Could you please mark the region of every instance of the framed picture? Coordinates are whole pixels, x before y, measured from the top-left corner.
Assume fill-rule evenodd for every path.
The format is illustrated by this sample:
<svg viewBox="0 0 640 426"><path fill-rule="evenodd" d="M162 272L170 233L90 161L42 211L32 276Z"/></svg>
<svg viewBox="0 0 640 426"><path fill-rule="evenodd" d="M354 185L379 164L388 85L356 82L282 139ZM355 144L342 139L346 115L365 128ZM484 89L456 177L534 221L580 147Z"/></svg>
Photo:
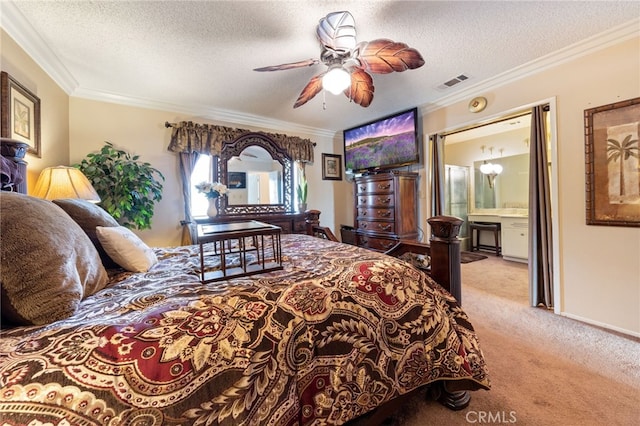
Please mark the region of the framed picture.
<svg viewBox="0 0 640 426"><path fill-rule="evenodd" d="M228 189L242 189L246 188L246 172L228 172Z"/></svg>
<svg viewBox="0 0 640 426"><path fill-rule="evenodd" d="M1 106L0 119L0 133L2 137L10 138L16 140L29 144L30 146L27 152L41 158L40 131L40 99L14 79L7 72L0 72L0 102Z"/></svg>
<svg viewBox="0 0 640 426"><path fill-rule="evenodd" d="M586 225L606 225L640 227L640 97L585 110L584 115L585 122L586 188Z"/></svg>
<svg viewBox="0 0 640 426"><path fill-rule="evenodd" d="M322 180L342 180L342 160L340 155L334 154L328 154L322 153Z"/></svg>

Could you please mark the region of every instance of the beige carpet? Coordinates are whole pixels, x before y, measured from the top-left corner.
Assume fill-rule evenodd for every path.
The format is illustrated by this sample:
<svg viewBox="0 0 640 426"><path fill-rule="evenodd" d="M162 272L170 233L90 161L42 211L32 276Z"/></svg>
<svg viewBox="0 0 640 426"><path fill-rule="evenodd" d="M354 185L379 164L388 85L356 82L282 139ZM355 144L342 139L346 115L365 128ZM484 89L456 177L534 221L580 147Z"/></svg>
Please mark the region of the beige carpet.
<svg viewBox="0 0 640 426"><path fill-rule="evenodd" d="M463 306L475 327L488 364L493 390L473 392L469 407L456 413L421 396L413 397L388 424L408 426L490 424L547 425L640 425L640 344L637 339L628 338L556 315L543 309L528 307L527 266L490 256L484 260L462 265L463 287Z"/></svg>

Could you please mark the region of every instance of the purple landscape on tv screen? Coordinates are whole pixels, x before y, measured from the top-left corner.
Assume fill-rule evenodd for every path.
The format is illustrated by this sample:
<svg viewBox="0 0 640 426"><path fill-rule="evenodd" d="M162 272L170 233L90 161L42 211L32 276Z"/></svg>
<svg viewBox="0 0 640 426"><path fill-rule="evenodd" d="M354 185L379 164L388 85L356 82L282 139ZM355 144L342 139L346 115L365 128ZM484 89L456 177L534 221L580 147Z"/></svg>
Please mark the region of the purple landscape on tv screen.
<svg viewBox="0 0 640 426"><path fill-rule="evenodd" d="M390 168L418 162L418 155L416 123L417 112L415 108L356 127L344 131L345 170L360 171Z"/></svg>

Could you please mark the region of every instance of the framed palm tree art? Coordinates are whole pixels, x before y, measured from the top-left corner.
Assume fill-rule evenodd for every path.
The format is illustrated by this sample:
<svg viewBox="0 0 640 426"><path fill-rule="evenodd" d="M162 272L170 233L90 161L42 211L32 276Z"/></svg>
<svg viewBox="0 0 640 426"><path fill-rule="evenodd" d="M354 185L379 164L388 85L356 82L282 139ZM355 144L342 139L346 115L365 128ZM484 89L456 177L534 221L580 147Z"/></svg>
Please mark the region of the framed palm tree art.
<svg viewBox="0 0 640 426"><path fill-rule="evenodd" d="M586 207L586 225L609 225L635 227L640 227L640 97L584 110L585 133Z"/></svg>

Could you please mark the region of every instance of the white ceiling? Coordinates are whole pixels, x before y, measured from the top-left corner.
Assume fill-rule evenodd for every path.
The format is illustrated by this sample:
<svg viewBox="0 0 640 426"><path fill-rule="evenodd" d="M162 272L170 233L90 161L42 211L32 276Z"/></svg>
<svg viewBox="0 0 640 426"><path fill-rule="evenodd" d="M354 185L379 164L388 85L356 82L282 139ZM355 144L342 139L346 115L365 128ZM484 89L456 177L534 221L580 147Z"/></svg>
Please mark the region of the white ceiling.
<svg viewBox="0 0 640 426"><path fill-rule="evenodd" d="M294 128L331 133L417 105L423 112L436 106L478 96L491 85L535 71L555 61L578 55L614 40L638 34L640 26L640 2L606 1L440 1L12 1L2 0L2 26L70 95L167 110L220 121L233 116L235 122L271 128ZM309 79L324 70L323 66L264 73L254 72L253 68L319 57L320 49L314 32L319 19L331 11L349 10L355 18L359 41L388 38L406 43L420 52L427 63L417 70L374 76L375 94L371 107L363 108L343 97L326 94L326 110L322 93L298 109L292 106ZM443 83L461 74L471 78L449 89L442 89Z"/></svg>

